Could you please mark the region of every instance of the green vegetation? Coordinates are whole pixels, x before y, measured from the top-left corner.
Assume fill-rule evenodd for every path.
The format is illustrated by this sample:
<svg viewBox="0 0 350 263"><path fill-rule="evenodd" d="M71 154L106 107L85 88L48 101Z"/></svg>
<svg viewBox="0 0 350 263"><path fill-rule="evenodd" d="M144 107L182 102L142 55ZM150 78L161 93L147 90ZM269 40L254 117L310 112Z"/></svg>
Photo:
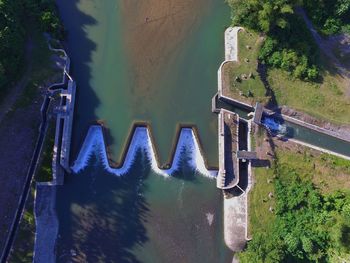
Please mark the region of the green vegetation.
<svg viewBox="0 0 350 263"><path fill-rule="evenodd" d="M247 249L239 255L241 262L346 262L350 260L350 193L349 188L350 162L327 154L316 155L308 150L294 152L290 149L284 149L277 147L277 157L271 169L255 168L256 183L249 197L250 219L250 227L254 238L248 244ZM274 209L273 213L269 211L270 207ZM269 193L273 193L273 197L269 197Z"/></svg>
<svg viewBox="0 0 350 263"><path fill-rule="evenodd" d="M233 24L238 24L246 26L247 30L239 32L239 62L225 65L224 72L224 90L228 96L237 97L241 100L251 104L258 101L265 104L270 99L270 106L279 106L286 105L291 108L306 113L319 119L330 121L336 124L350 124L350 103L348 97L348 88L347 81L341 76L336 73L335 67L317 48L303 21L294 11L297 2L290 1L245 1L231 0L229 2L233 9L234 15ZM290 10L286 7L273 9L271 16L261 16L262 5L266 8L276 2L279 7L283 3L293 8L288 13L273 14L280 9ZM244 73L247 77L252 72L253 78L241 79ZM277 18L282 19L283 23L276 23ZM344 61L348 58L344 56L339 61ZM258 74L258 64L260 69Z"/></svg>
<svg viewBox="0 0 350 263"><path fill-rule="evenodd" d="M350 18L350 0L309 0L303 2L308 14L320 32L326 35L331 35L336 34L342 32L350 32L350 24L349 26Z"/></svg>
<svg viewBox="0 0 350 263"><path fill-rule="evenodd" d="M254 169L255 184L254 186L249 194L249 215L250 219L249 224L249 229L250 234L255 238L255 234L261 232L269 232L272 228L272 223L274 218L274 214L269 212L269 208L275 206L275 202L274 198L269 198L269 193L274 191L274 187L273 180L274 176L273 169L261 168Z"/></svg>
<svg viewBox="0 0 350 263"><path fill-rule="evenodd" d="M295 14L294 9L301 2L294 0L265 0L261 1L249 0L245 1L239 0L229 0L233 14L233 24L243 26L247 28L258 32L262 32L266 35L266 39L259 53L259 57L260 61L274 68L279 68L289 72L293 77L305 80L317 80L319 76L319 69L317 60L318 54L318 49L313 40L311 35L301 17Z"/></svg>
<svg viewBox="0 0 350 263"><path fill-rule="evenodd" d="M268 80L276 98L277 103L280 105L285 105L299 111L307 113L319 119L330 121L334 123L346 124L350 124L350 103L348 98L344 96L346 87L344 80L328 71L323 72L323 81L319 83L306 82L301 80L295 79L290 76L285 72L279 69L270 69L268 72Z"/></svg>
<svg viewBox="0 0 350 263"><path fill-rule="evenodd" d="M41 32L48 32L59 38L63 37L63 29L55 12L55 8L54 1L40 0L0 0L0 76L0 93L4 93L14 81L18 80L18 77L24 69L25 53L27 39L31 35L33 27L40 27Z"/></svg>
<svg viewBox="0 0 350 263"><path fill-rule="evenodd" d="M224 65L223 71L224 77L229 83L223 85L226 92L231 96L242 95L242 100L245 100L249 103L253 104L257 101L263 102L261 101L267 102L267 98L265 96L266 91L257 71L258 55L261 46L263 42L263 39L259 37L257 33L253 32L249 32L245 30L238 33L239 36L238 40L239 60L237 63L228 63ZM233 80L229 79L233 77Z"/></svg>
<svg viewBox="0 0 350 263"><path fill-rule="evenodd" d="M28 197L25 210L17 232L16 238L8 262L18 263L29 262L33 262L33 253L35 234L35 228L34 205L34 198L35 188L33 185Z"/></svg>
<svg viewBox="0 0 350 263"><path fill-rule="evenodd" d="M12 112L20 108L30 112L30 106L36 103L41 103L41 86L45 86L44 82L55 82L62 79L62 71L54 67L52 61L52 53L48 48L43 32L48 32L54 37L60 39L63 37L63 29L56 14L54 0L0 0L0 98L20 79L24 87L12 108ZM34 182L31 187L25 210L20 223L10 257L9 262L32 262L35 233L34 202L35 190L35 182ZM53 128L49 128L43 150L41 166L39 166L35 181L49 181L51 178L50 170L52 153ZM33 125L33 129L38 130L37 126Z"/></svg>
<svg viewBox="0 0 350 263"><path fill-rule="evenodd" d="M52 180L52 163L53 153L55 134L55 119L51 119L49 123L49 124L45 139L42 152L41 153L40 162L36 175L35 180L38 182L48 182Z"/></svg>

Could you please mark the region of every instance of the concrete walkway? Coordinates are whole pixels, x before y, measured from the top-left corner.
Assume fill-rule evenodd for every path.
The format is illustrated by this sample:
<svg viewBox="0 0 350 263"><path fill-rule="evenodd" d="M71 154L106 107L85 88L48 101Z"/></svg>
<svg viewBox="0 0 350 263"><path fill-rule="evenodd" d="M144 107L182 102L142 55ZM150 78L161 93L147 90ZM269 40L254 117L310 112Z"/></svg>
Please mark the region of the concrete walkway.
<svg viewBox="0 0 350 263"><path fill-rule="evenodd" d="M228 198L224 197L224 237L225 243L232 251L237 252L242 251L245 247L247 241L246 236L247 223L246 218L248 212L246 202L247 194L245 193L238 196Z"/></svg>
<svg viewBox="0 0 350 263"><path fill-rule="evenodd" d="M35 244L34 251L33 262L40 263L48 263L55 262L56 260L54 249L56 242L56 238L58 234L58 221L55 209L56 199L56 186L49 186L45 184L37 184L36 190L35 211L36 230L35 237Z"/></svg>

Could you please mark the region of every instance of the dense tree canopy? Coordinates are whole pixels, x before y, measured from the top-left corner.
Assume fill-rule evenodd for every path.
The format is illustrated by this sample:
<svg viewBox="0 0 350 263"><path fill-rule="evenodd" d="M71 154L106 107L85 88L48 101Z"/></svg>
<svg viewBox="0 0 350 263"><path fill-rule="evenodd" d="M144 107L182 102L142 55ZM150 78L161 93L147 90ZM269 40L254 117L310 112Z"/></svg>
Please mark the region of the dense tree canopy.
<svg viewBox="0 0 350 263"><path fill-rule="evenodd" d="M288 16L293 13L293 8L298 1L292 0L264 0L260 1L256 0L248 0L244 1L240 0L230 0L229 2L232 7L233 15L233 23L236 24L242 25L249 28L266 33L268 33L276 28L276 27L285 28L289 25Z"/></svg>
<svg viewBox="0 0 350 263"><path fill-rule="evenodd" d="M55 12L54 2L50 0L0 0L0 90L4 89L9 83L17 79L19 73L23 67L25 44L27 38L30 33L31 27L41 27L42 32L49 32L60 39L62 36L63 29Z"/></svg>
<svg viewBox="0 0 350 263"><path fill-rule="evenodd" d="M315 24L319 29L323 33L327 35L335 34L344 31L350 32L349 21L350 23L350 0L305 0L304 5L309 15Z"/></svg>
<svg viewBox="0 0 350 263"><path fill-rule="evenodd" d="M308 14L321 31L326 34L333 34L348 29L350 31L348 24L350 20L350 0L258 0L229 0L229 3L232 8L233 24L243 26L249 29L264 33L266 37L266 41L261 50L260 57L261 62L265 63L271 67L280 68L288 72L293 76L301 79L314 81L318 78L320 69L318 66L318 49L305 25L304 21L295 12L296 7L304 6Z"/></svg>
<svg viewBox="0 0 350 263"><path fill-rule="evenodd" d="M275 214L275 218L269 233L265 232L254 233L254 238L249 242L247 250L240 255L241 262L247 262L251 263L260 262L331 262L334 257L339 259L341 256L350 252L350 196L342 192L337 192L329 194L321 194L319 190L309 181L301 180L297 171L294 170L287 166L277 167L275 173L279 175L275 182L275 195L276 199Z"/></svg>

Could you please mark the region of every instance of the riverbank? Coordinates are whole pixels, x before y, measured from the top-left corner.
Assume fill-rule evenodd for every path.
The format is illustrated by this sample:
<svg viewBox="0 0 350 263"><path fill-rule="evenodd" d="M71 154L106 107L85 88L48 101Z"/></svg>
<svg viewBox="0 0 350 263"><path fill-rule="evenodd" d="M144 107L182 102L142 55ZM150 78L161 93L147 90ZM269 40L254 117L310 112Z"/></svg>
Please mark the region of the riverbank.
<svg viewBox="0 0 350 263"><path fill-rule="evenodd" d="M49 145L45 145L53 138L48 138L52 133L48 132L48 129L53 130L52 122L60 101L51 89L62 86L65 82L66 74L67 57L56 53L58 51L50 47L50 37L46 35L41 37L45 44L45 48L51 52L51 56L53 67L57 72L56 81L52 81L45 86L42 93L44 98L40 108L40 114L41 120L40 127L35 146L27 173L23 189L17 206L16 213L11 226L11 230L2 256L2 260L6 260L6 258L17 259L22 258L21 260L28 258L32 258L33 254L31 251L35 243L32 231L36 231L34 225L36 223L36 214L35 210L36 202L36 198L37 190L35 186L40 185L40 180L46 178L39 178L44 164L43 159L47 153L43 152L43 148L51 153L53 149L46 149ZM29 242L24 244L18 239L26 235ZM50 159L50 153L45 159ZM26 104L30 98L26 97ZM63 74L63 80L60 82Z"/></svg>
<svg viewBox="0 0 350 263"><path fill-rule="evenodd" d="M270 163L273 169L268 169L268 167L253 168L253 175L252 182L254 185L251 192L248 195L248 205L245 209L250 212L244 212L248 215L247 224L248 231L247 236L253 237L253 241L248 243L248 248L238 255L243 262L250 262L251 258L256 256L252 256L256 251L250 247L250 244L260 244L262 242L270 243L265 239L269 239L275 232L271 233L274 227L273 223L277 204L275 198L276 185L274 181L283 179L285 171L292 173L299 174L306 181L311 180L313 185L318 188L328 196L339 190L347 192L348 190L347 186L342 185L350 176L349 169L350 165L349 161L321 152L327 152L332 154L333 152L302 142L293 139L287 140L280 140L279 137L272 137L261 127L255 126L256 133L253 141L258 154L258 159L264 163ZM289 122L300 125L312 130L347 140L340 134L286 115L278 115L283 119ZM244 211L243 206L236 204L237 211L231 215L231 220L241 220L240 213ZM248 108L245 103L253 103L246 100L242 102L236 97L231 100L234 105L239 105L243 108ZM265 259L270 257L270 251L261 255L260 253L257 257ZM331 245L325 245L326 249L331 249L335 253L339 253L333 250ZM340 253L337 257L346 257L348 255ZM277 245L273 250L280 249ZM287 169L297 169L293 171ZM336 179L332 178L334 176L338 177ZM236 237L236 241L241 239Z"/></svg>
<svg viewBox="0 0 350 263"><path fill-rule="evenodd" d="M288 77L279 70L273 70L266 75L258 73L263 69L258 70L258 52L261 46L262 37L254 32L249 32L241 31L238 35L237 44L240 54L238 63L227 63L223 69L223 94L250 105L254 106L257 101L267 105L268 101L273 102L273 111L281 113L286 116L317 126L328 131L330 135L338 137L348 141L350 138L350 127L348 124L350 119L346 120L347 116L349 116L347 103L341 95L343 85L338 76L326 72L323 82L314 84ZM328 106L319 110L317 105L313 105L319 103L324 103ZM331 116L332 112L337 114L341 117ZM312 114L317 109L317 115ZM302 112L303 109L310 114ZM292 109L296 106L299 110ZM266 87L271 88L268 91ZM272 105L267 107L271 109ZM330 66L328 64L328 71Z"/></svg>

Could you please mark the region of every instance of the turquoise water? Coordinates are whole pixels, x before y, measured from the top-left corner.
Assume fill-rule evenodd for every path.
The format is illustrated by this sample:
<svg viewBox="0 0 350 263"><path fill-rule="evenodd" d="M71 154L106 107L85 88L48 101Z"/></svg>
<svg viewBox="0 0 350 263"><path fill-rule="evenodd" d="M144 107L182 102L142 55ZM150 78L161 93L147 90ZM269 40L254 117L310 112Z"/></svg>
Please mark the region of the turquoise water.
<svg viewBox="0 0 350 263"><path fill-rule="evenodd" d="M209 166L217 166L216 117L211 112L210 100L217 90L217 70L224 56L223 34L225 26L229 25L229 9L223 2L212 0L192 0L194 10L188 11L180 9L173 23L161 20L145 24L143 20L134 22L135 10L131 8L123 8L127 10L122 12L123 1L110 0L102 1L76 1L60 0L58 4L68 32L68 49L73 62L73 74L78 84L78 89L74 133L74 154L78 151L89 125L96 120L103 120L109 129L109 140L110 150L116 162L120 160L124 145L133 124L138 121L147 122L151 125L161 164L168 163L170 154L175 138L177 125L182 124L195 125L200 132L200 138ZM159 5L169 2L182 4L187 2L178 0L169 1L159 0ZM178 34L177 22L181 28ZM162 34L157 34L158 26ZM124 28L131 28L126 33ZM168 32L174 32L170 37Z"/></svg>
<svg viewBox="0 0 350 263"><path fill-rule="evenodd" d="M233 253L225 247L223 240L223 219L222 214L223 206L222 193L215 188L215 181L197 174L185 167L174 177L166 178L153 173L140 154L136 159L136 163L126 176L118 177L105 173L96 159L91 160L89 167L84 171L78 174L67 178L66 184L58 190L57 205L60 227L57 249L57 262L68 262L68 260L88 262L231 262ZM212 222L207 218L213 216ZM71 250L77 256L72 256Z"/></svg>
<svg viewBox="0 0 350 263"><path fill-rule="evenodd" d="M100 120L107 126L107 144L115 162L119 162L131 127L137 122L147 122L151 127L160 163L167 164L179 124L193 125L197 128L203 150L209 166L217 166L217 117L211 113L211 99L217 90L217 70L224 56L223 36L225 27L229 25L229 9L224 2L212 0L149 0L145 1L127 0L89 0L58 0L59 9L68 33L67 46L73 65L72 74L76 81L78 89L74 129L73 156L77 154L90 124ZM222 194L215 186L215 181L197 174L185 164L173 177L165 178L152 172L144 156L140 153L128 174L120 177L106 173L95 156L87 168L80 173L65 176L65 185L57 190L57 209L60 225L57 247L57 262L64 262L165 262L232 262L232 252L228 250L223 241Z"/></svg>

